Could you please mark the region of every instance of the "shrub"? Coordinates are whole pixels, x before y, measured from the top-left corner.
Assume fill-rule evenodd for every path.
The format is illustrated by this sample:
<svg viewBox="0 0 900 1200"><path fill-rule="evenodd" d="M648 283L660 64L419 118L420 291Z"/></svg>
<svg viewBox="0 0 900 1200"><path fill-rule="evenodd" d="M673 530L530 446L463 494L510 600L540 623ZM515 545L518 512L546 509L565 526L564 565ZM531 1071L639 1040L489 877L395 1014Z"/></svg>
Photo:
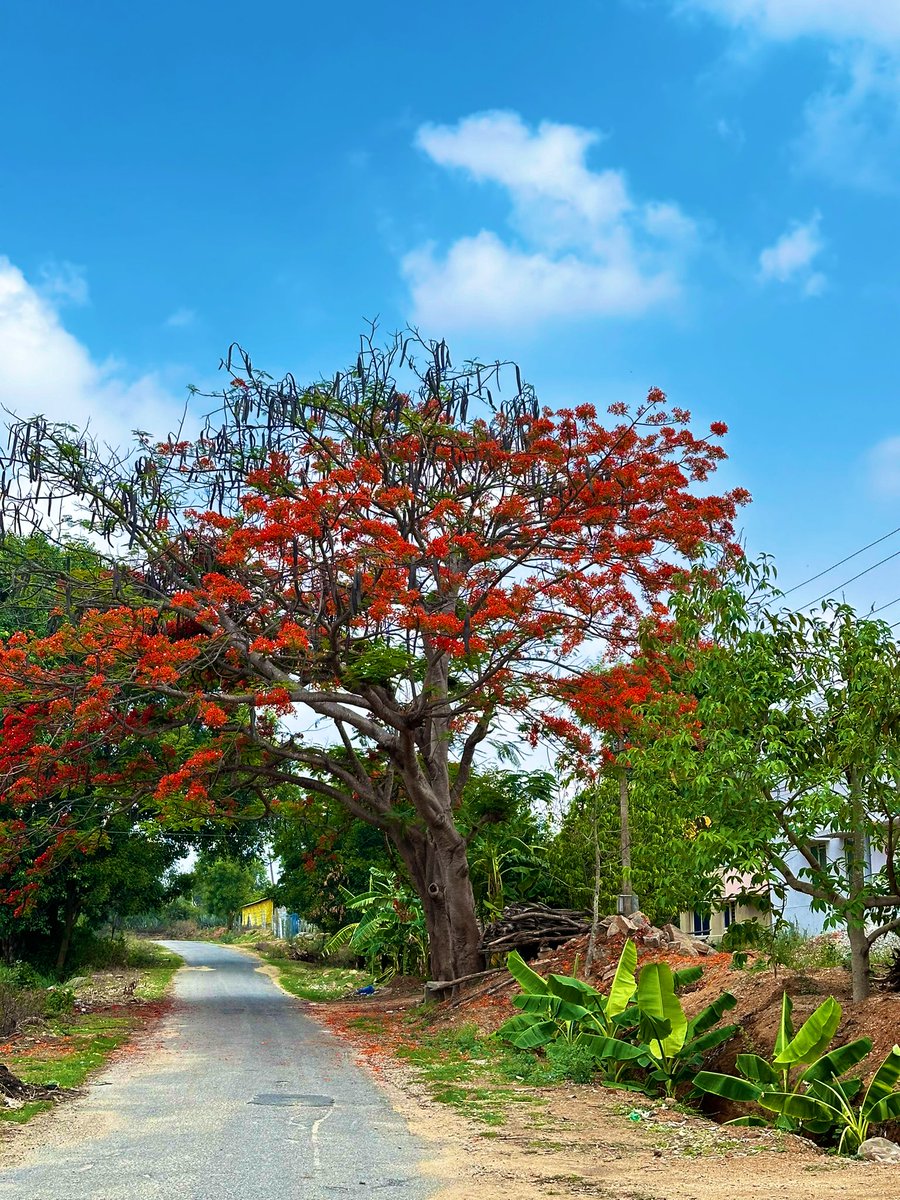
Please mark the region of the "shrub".
<svg viewBox="0 0 900 1200"><path fill-rule="evenodd" d="M55 986L46 990L44 994L44 1015L50 1017L56 1017L69 1014L74 1010L75 1000L75 992L70 988L59 986Z"/></svg>
<svg viewBox="0 0 900 1200"><path fill-rule="evenodd" d="M0 1037L9 1037L28 1025L38 1021L43 1017L45 1004L44 995L39 991L20 988L10 983L0 981Z"/></svg>

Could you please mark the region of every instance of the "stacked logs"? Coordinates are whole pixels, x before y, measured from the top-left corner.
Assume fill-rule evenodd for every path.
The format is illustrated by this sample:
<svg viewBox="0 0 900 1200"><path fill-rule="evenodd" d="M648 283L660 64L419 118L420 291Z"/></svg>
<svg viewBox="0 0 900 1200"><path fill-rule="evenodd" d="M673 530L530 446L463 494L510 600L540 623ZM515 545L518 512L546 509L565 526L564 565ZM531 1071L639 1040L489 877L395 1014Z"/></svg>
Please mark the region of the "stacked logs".
<svg viewBox="0 0 900 1200"><path fill-rule="evenodd" d="M486 955L505 954L516 948L525 958L543 947L553 947L590 931L590 914L577 910L552 908L542 903L524 902L507 906L499 919L485 927L479 949Z"/></svg>

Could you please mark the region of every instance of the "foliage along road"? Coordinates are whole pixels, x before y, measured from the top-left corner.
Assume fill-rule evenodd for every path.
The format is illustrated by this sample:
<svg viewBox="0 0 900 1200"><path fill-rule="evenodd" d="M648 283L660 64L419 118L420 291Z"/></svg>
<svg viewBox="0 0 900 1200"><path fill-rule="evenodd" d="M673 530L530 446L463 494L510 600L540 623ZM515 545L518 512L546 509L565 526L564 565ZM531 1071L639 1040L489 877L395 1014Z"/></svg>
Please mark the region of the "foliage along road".
<svg viewBox="0 0 900 1200"><path fill-rule="evenodd" d="M42 1141L19 1165L0 1171L0 1197L19 1200L265 1200L297 1195L307 1200L326 1200L347 1196L424 1200L436 1190L417 1171L422 1149L371 1080L352 1063L340 1042L301 1012L296 1002L257 969L256 960L238 951L201 942L164 942L187 962L176 976L174 1005L157 1033L157 1044L109 1066L81 1098L36 1124Z"/></svg>

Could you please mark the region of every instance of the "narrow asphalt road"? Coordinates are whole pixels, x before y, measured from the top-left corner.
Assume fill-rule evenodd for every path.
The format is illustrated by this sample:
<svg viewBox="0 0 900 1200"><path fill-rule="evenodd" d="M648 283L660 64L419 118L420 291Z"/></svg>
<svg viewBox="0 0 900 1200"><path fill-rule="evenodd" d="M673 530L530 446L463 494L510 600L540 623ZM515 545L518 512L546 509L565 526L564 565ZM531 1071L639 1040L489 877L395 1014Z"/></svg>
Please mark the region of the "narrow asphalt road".
<svg viewBox="0 0 900 1200"><path fill-rule="evenodd" d="M100 1074L83 1097L58 1110L44 1127L47 1138L15 1166L0 1170L0 1196L5 1200L308 1200L374 1196L382 1200L424 1200L438 1189L417 1171L424 1151L375 1085L353 1062L341 1042L300 1011L298 1004L258 970L257 960L226 947L194 942L166 942L187 961L176 977L174 1006L145 1048L121 1058Z"/></svg>

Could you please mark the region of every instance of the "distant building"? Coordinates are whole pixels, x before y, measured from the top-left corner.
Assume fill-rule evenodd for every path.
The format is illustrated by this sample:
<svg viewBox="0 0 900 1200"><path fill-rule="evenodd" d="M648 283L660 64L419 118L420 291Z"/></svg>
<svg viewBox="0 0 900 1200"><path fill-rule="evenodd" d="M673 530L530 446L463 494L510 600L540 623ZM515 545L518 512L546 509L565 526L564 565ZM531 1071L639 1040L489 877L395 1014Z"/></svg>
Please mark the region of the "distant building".
<svg viewBox="0 0 900 1200"><path fill-rule="evenodd" d="M277 906L271 897L263 896L250 901L241 908L241 928L246 929L258 928L272 932L277 937L285 938L296 936L300 929L300 919L298 915L289 913L284 907Z"/></svg>
<svg viewBox="0 0 900 1200"><path fill-rule="evenodd" d="M812 910L812 897L788 887L783 902L771 895L768 888L754 888L748 877L723 877L722 897L709 909L686 910L679 915L679 926L682 931L717 942L722 938L730 925L739 921L755 920L764 925L772 924L773 913L779 913L782 919L795 925L800 933L811 936L823 933L827 913ZM846 855L846 844L849 834L823 831L821 835L811 841L811 847L821 866L841 864ZM885 869L886 856L883 850L867 845L865 869L867 879ZM785 857L787 867L796 876L802 879L807 860L798 851L791 851ZM754 902L754 891L759 898Z"/></svg>

